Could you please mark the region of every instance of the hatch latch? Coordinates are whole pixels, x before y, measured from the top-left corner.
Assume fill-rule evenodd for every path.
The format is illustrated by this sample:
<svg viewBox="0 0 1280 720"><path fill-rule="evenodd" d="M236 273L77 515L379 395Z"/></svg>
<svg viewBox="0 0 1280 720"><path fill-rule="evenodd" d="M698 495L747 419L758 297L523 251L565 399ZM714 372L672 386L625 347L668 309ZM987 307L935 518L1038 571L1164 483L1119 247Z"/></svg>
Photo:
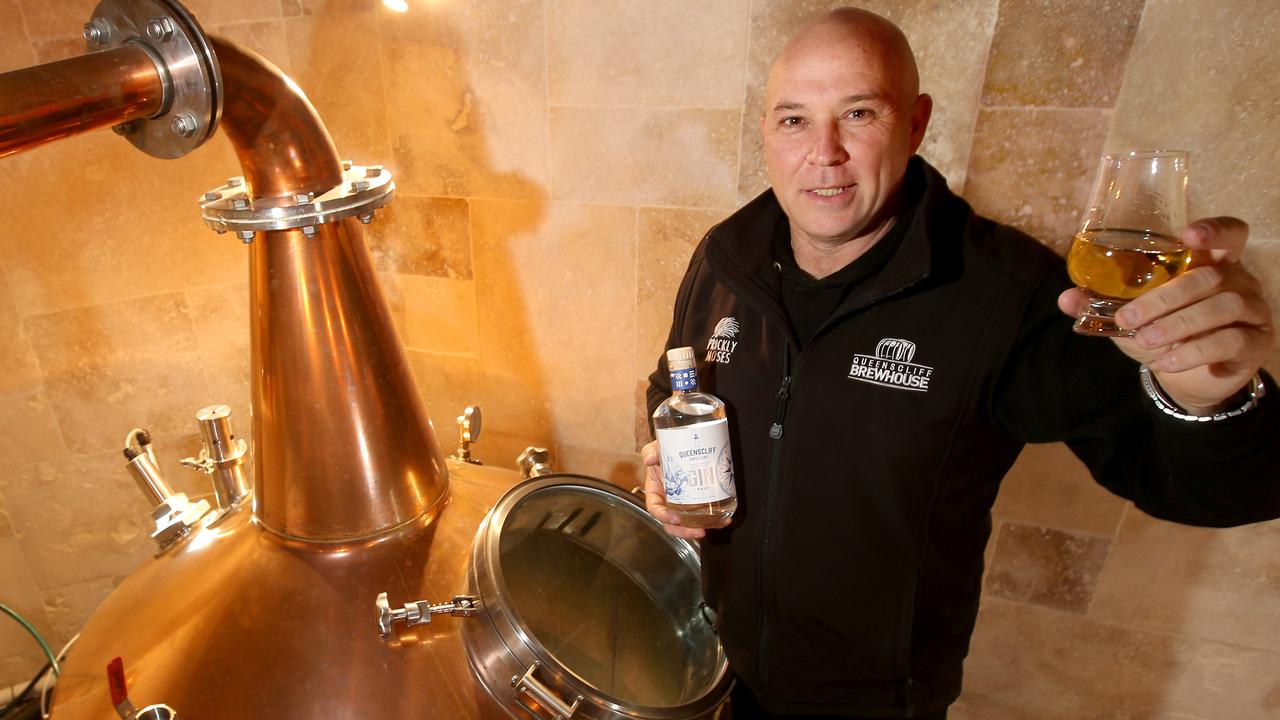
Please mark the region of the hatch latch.
<svg viewBox="0 0 1280 720"><path fill-rule="evenodd" d="M377 619L380 637L385 641L392 638L392 630L395 623L403 622L409 627L431 623L431 615L444 614L460 617L473 617L478 613L480 605L478 597L465 595L455 596L450 602L435 604L425 600L414 601L406 604L401 608L391 609L387 592L382 592L376 597Z"/></svg>

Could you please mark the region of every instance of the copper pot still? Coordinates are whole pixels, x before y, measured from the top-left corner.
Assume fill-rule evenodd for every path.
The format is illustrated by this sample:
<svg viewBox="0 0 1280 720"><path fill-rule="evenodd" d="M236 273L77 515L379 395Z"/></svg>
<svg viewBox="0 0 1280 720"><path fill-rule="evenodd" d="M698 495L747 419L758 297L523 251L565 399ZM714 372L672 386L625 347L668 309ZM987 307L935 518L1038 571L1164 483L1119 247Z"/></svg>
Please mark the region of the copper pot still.
<svg viewBox="0 0 1280 720"><path fill-rule="evenodd" d="M476 463L468 448L481 429L478 409L459 419L464 442L455 455L445 459L417 391L367 251L362 228L395 195L391 174L382 167L342 161L323 123L297 85L261 57L204 33L195 18L174 0L103 0L84 28L89 54L0 75L0 157L108 125L142 151L161 158L181 158L221 128L233 143L244 174L201 195L198 209L210 228L242 239L248 251L251 300L252 440L236 436L230 407L214 405L196 413L205 450L183 462L209 475L211 499L191 499L170 489L145 429L127 432L124 451L127 469L153 504L157 552L102 602L67 655L52 697L52 718L481 718L681 720L716 716L732 683L701 594L695 548L662 532L635 497L597 479L549 474L544 454L528 453L525 475Z"/></svg>

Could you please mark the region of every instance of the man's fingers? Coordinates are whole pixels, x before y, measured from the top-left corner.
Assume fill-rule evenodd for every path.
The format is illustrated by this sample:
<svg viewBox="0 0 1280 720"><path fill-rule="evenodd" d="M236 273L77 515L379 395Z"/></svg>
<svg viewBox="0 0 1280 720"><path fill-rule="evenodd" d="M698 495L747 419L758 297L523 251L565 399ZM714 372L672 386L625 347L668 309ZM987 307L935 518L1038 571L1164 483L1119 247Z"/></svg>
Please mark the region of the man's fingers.
<svg viewBox="0 0 1280 720"><path fill-rule="evenodd" d="M1233 365L1248 365L1262 358L1270 346L1270 334L1262 329L1254 327L1228 327L1217 330L1176 346L1154 358L1150 364L1156 370L1167 373L1176 373L1218 363L1229 363Z"/></svg>
<svg viewBox="0 0 1280 720"><path fill-rule="evenodd" d="M1197 220L1184 229L1181 236L1184 243L1201 257L1207 256L1211 262L1239 262L1249 235L1249 225L1242 220L1232 217L1222 216Z"/></svg>
<svg viewBox="0 0 1280 720"><path fill-rule="evenodd" d="M1074 318L1079 316L1089 302L1087 292L1081 288L1074 287L1062 292L1058 298L1058 307L1067 315Z"/></svg>
<svg viewBox="0 0 1280 720"><path fill-rule="evenodd" d="M1233 266L1222 267L1210 265L1193 269L1127 303L1115 314L1120 327L1131 329L1139 328L1178 309L1204 299L1223 290L1230 276L1236 272L1248 274Z"/></svg>
<svg viewBox="0 0 1280 720"><path fill-rule="evenodd" d="M1154 349L1179 343L1216 329L1237 325L1265 326L1270 323L1269 307L1261 297L1236 291L1224 291L1164 316L1145 326L1137 333L1136 340L1143 348Z"/></svg>

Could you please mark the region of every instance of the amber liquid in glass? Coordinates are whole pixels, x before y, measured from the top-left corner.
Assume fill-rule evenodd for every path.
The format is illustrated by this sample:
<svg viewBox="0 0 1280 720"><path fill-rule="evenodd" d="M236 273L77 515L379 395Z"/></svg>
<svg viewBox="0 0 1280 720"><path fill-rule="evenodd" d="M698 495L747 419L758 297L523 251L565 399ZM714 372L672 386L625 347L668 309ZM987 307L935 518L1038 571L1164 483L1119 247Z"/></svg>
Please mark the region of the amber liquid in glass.
<svg viewBox="0 0 1280 720"><path fill-rule="evenodd" d="M1130 300L1168 281L1186 270L1191 260L1191 251L1176 238L1142 231L1099 229L1078 233L1074 238L1067 257L1067 267L1072 282L1098 296L1119 300Z"/></svg>

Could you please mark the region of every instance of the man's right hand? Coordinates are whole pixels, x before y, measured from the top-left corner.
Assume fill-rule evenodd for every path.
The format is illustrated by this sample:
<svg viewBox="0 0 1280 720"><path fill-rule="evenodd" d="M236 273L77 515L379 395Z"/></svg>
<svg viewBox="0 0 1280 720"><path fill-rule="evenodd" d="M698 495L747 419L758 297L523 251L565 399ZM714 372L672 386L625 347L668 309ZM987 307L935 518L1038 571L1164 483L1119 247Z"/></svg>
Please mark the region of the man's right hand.
<svg viewBox="0 0 1280 720"><path fill-rule="evenodd" d="M674 536L690 540L697 540L705 537L705 531L700 528L685 527L681 525L678 516L667 508L657 440L644 445L641 451L641 457L646 473L644 492L645 503L647 511L661 522L666 532Z"/></svg>

